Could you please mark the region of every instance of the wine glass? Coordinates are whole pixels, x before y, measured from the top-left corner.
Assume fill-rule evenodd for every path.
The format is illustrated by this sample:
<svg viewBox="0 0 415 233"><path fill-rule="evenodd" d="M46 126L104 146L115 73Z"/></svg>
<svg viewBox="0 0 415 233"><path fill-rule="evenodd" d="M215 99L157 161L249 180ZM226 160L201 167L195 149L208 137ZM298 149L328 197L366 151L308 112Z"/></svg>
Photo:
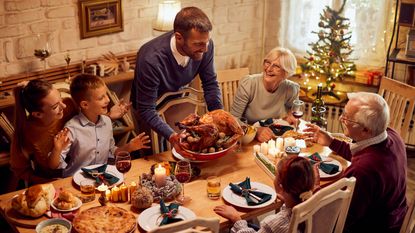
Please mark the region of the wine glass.
<svg viewBox="0 0 415 233"><path fill-rule="evenodd" d="M129 152L125 151L121 151L116 154L115 162L116 168L119 172L123 173L124 180L124 184L126 179L126 174L131 168L131 157Z"/></svg>
<svg viewBox="0 0 415 233"><path fill-rule="evenodd" d="M182 194L180 194L177 198L176 196L176 201L182 205L192 200L191 199L189 196L185 196L184 187L184 183L190 181L191 175L191 166L189 162L187 161L178 161L175 167L175 174L176 178L182 185Z"/></svg>
<svg viewBox="0 0 415 233"><path fill-rule="evenodd" d="M291 110L292 114L297 120L295 128L298 133L298 129L300 118L303 116L304 112L304 108L305 106L303 101L297 99L293 101L293 104Z"/></svg>
<svg viewBox="0 0 415 233"><path fill-rule="evenodd" d="M34 56L40 59L44 64L44 70L46 70L46 58L48 58L51 54L51 48L49 43L47 39L46 38L42 38L40 34L37 34L36 38L35 39L35 43Z"/></svg>

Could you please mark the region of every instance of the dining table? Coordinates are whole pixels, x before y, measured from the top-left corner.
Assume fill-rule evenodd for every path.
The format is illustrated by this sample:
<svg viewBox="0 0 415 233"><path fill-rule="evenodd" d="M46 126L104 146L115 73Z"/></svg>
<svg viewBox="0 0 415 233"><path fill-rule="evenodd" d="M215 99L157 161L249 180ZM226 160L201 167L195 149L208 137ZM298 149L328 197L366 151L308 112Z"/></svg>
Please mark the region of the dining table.
<svg viewBox="0 0 415 233"><path fill-rule="evenodd" d="M211 176L215 176L220 177L222 191L230 182L235 183L243 181L248 176L251 181L261 183L274 188L272 177L261 167L255 161L253 146L259 144L256 140L246 145L243 145L240 150L228 154L221 158L204 162L193 163L202 170L200 175L194 178L189 182L185 184L185 194L191 197L192 200L183 206L194 212L196 216L207 218L216 218L220 219L220 228L223 229L231 227L232 223L226 219L218 215L213 211L214 207L219 205L228 204L223 197L216 200L209 199L206 192L206 179ZM2 216L16 232L26 233L27 232L33 232L37 224L43 220L48 219L45 215L39 218L23 218L11 208L11 200L14 196L23 192L24 190L16 191L0 195L0 212ZM132 166L130 171L125 174L125 183L128 184L133 181L138 182L140 176L144 173L149 173L152 165L166 161L173 161L177 160L171 151L166 151L159 154L152 155L137 159L131 161ZM277 211L283 204L277 197L276 201L259 208L243 208L235 206L237 210L243 219L251 219L272 211ZM348 166L348 162L339 156L332 153L330 149L317 144L301 150L303 156L311 153L318 152L323 156L328 156L336 159L341 163L343 170ZM68 177L51 182L54 186L56 190L63 189L71 192L76 195L80 195L80 190L71 177ZM132 211L137 217L141 214L143 210L137 211L133 210L128 202L109 202L108 205L120 207ZM91 202L85 203L80 207L80 212L95 206L100 206L97 193L95 200ZM323 186L335 181L339 176L329 180L321 180L320 183ZM137 224L136 232L146 232ZM153 206L159 204L153 202Z"/></svg>

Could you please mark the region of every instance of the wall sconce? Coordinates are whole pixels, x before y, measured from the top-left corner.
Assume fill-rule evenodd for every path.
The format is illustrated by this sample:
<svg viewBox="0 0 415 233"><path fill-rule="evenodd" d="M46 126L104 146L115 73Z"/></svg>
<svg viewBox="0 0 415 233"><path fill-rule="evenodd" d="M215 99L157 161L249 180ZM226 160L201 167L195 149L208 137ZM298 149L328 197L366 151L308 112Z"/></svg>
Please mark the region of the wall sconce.
<svg viewBox="0 0 415 233"><path fill-rule="evenodd" d="M173 29L173 25L174 19L176 15L180 10L181 9L181 5L180 1L170 0L166 1L161 2L163 3L159 3L158 10L157 19L153 28L154 29L160 31L169 31Z"/></svg>

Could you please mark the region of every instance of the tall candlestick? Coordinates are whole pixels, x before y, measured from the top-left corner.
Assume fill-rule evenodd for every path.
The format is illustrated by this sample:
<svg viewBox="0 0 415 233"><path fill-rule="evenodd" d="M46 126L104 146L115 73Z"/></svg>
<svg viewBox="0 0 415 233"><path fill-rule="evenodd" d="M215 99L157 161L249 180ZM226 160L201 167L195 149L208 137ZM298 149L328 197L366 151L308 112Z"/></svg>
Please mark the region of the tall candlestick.
<svg viewBox="0 0 415 233"><path fill-rule="evenodd" d="M159 164L157 168L154 169L154 176L155 182L157 187L161 187L165 185L166 183L166 169Z"/></svg>

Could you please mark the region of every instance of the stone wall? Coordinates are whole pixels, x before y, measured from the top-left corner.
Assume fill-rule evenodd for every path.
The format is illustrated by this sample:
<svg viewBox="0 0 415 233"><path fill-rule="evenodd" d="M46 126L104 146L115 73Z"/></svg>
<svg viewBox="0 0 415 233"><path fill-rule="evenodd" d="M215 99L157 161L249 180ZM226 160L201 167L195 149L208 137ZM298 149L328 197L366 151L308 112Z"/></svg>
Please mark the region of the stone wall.
<svg viewBox="0 0 415 233"><path fill-rule="evenodd" d="M122 5L124 24L124 31L117 33L84 39L80 40L78 0L1 0L0 8L0 80L9 76L43 69L44 63L33 56L38 33L41 40L49 41L52 51L52 55L46 59L46 68L50 68L65 65L64 56L68 52L72 58L72 62L79 62L83 59L89 60L96 59L104 53L111 51L116 54L136 52L141 45L160 34L151 28L157 14L158 0L122 0ZM182 7L191 6L196 6L204 10L213 23L212 37L214 41L216 54L215 60L217 69L223 69L249 66L251 72L260 72L263 53L264 35L263 31L264 13L264 4L271 0L181 0Z"/></svg>

